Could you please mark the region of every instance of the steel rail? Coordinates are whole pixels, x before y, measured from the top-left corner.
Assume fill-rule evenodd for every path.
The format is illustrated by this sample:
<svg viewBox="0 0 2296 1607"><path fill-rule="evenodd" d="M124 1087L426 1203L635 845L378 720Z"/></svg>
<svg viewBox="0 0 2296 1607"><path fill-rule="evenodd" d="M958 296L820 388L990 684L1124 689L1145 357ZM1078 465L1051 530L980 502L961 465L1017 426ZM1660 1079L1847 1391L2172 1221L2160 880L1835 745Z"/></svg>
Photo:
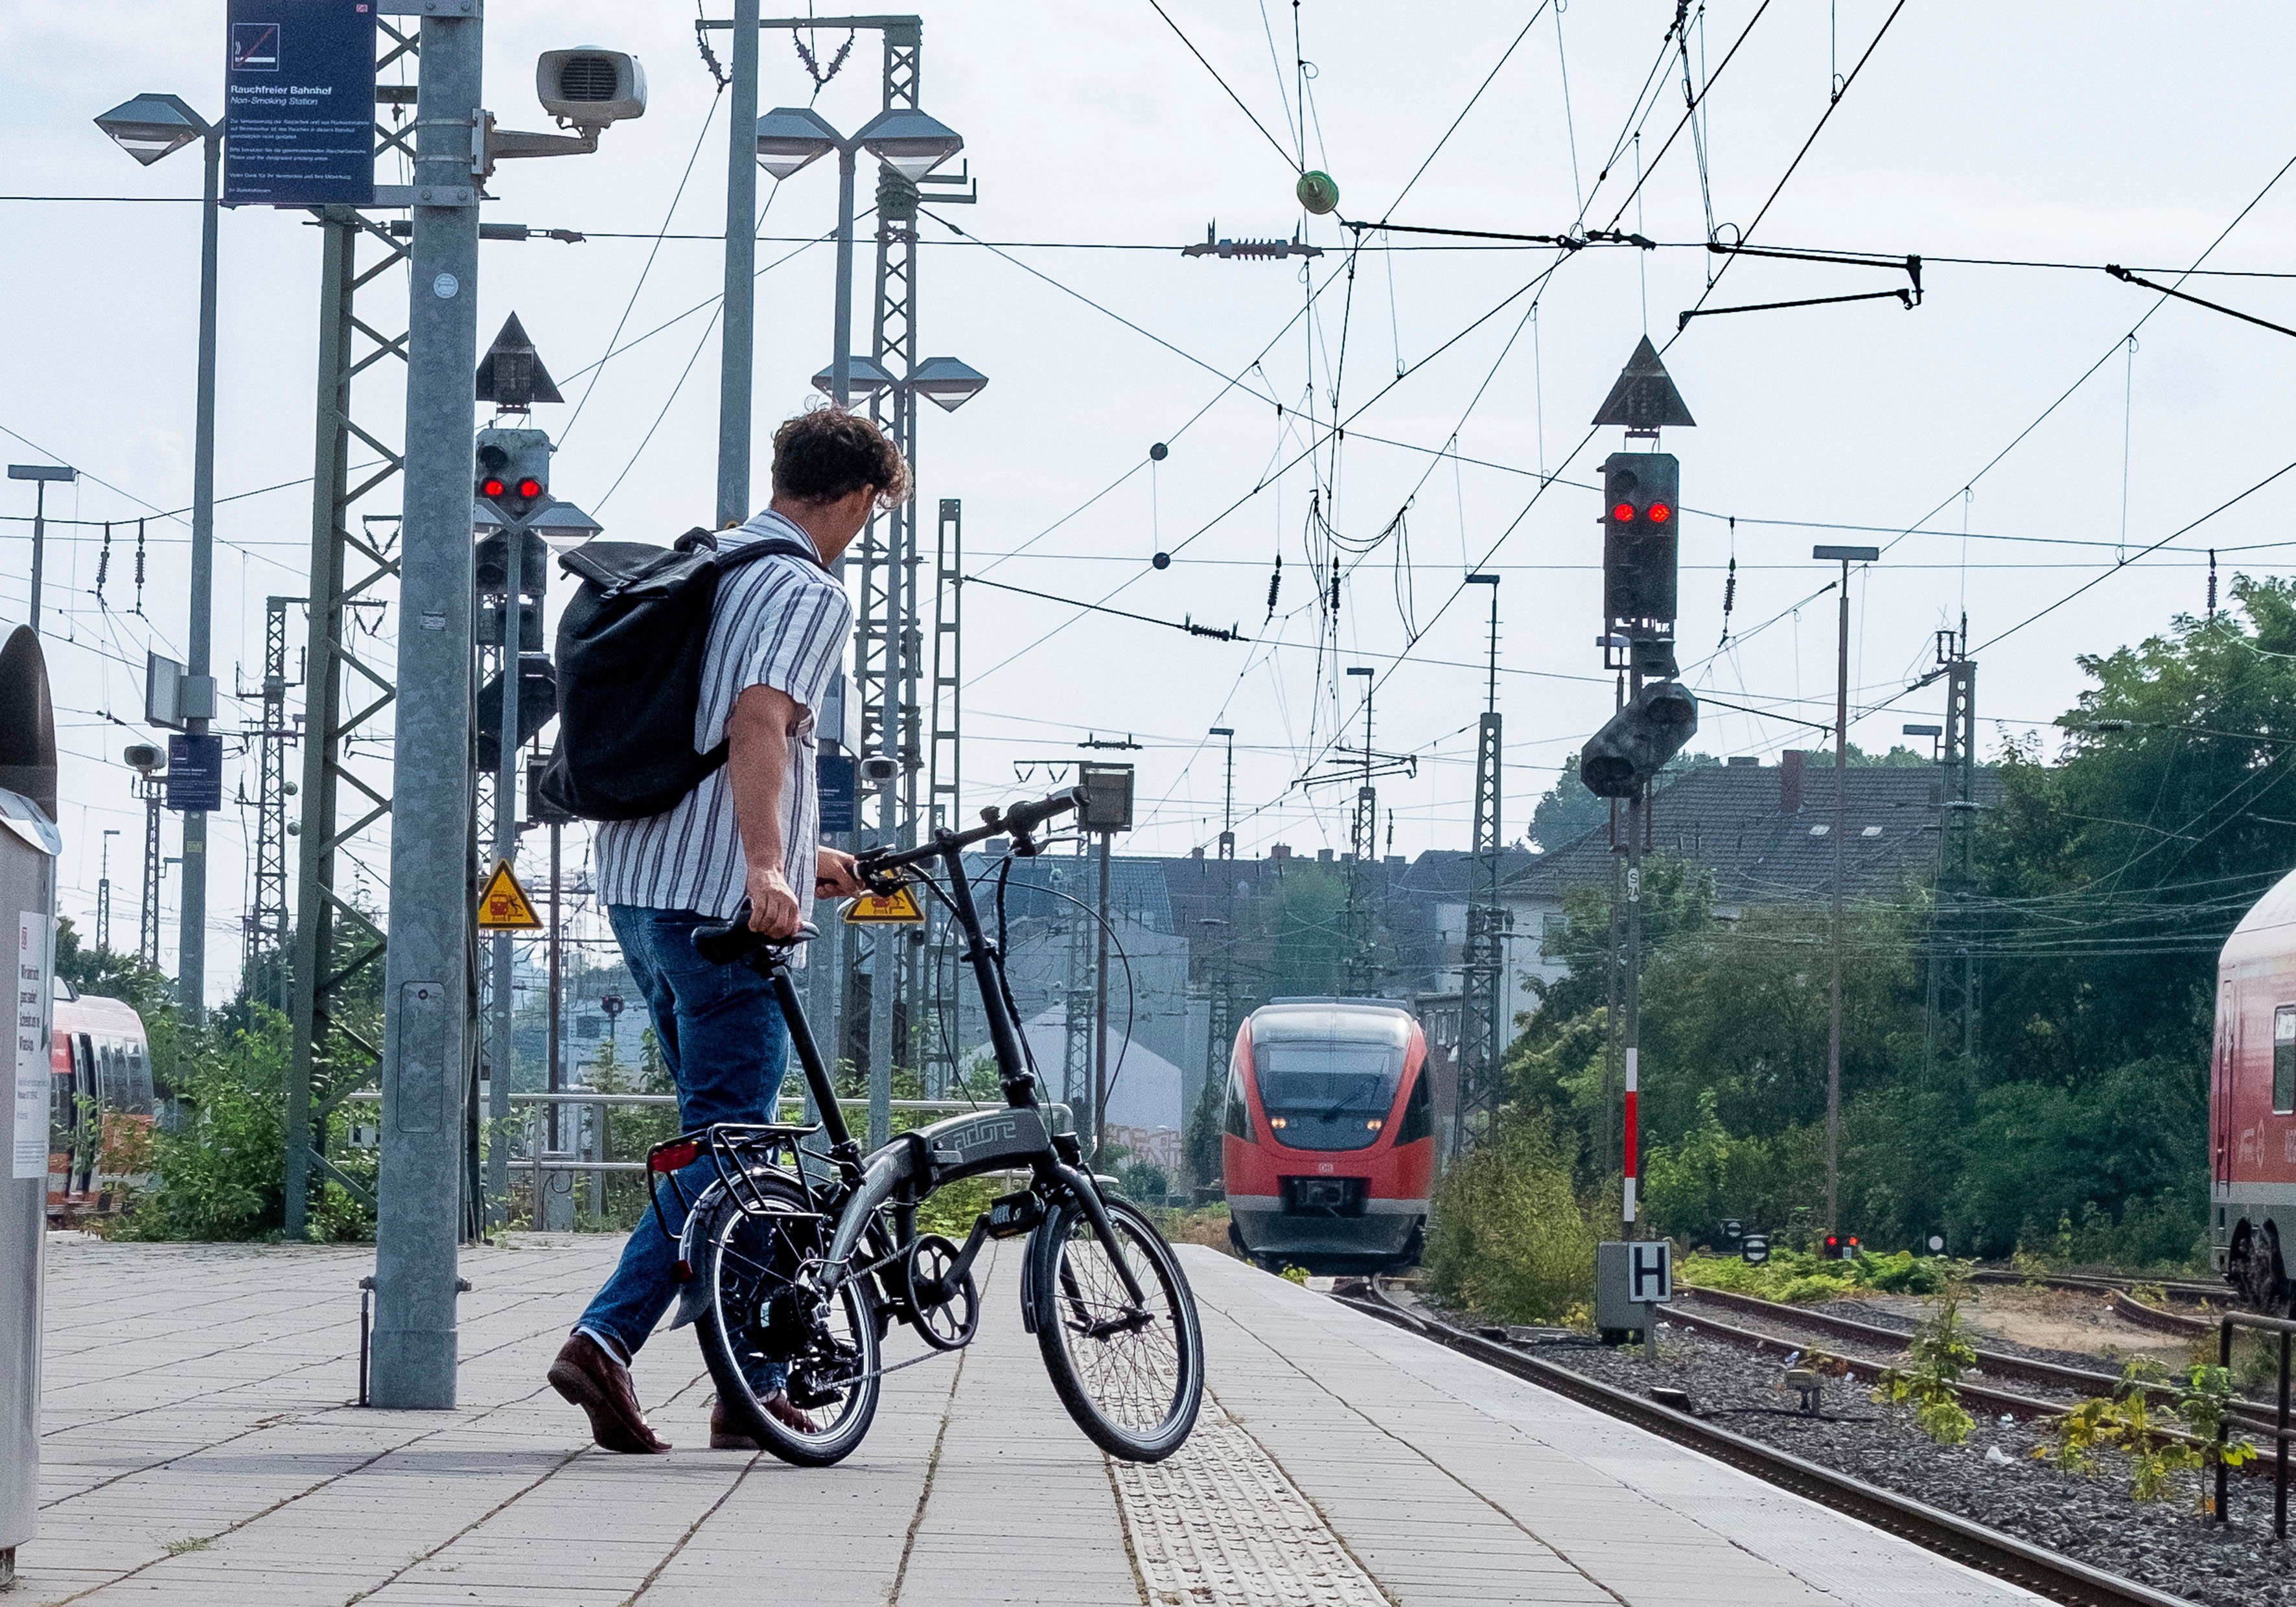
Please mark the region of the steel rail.
<svg viewBox="0 0 2296 1607"><path fill-rule="evenodd" d="M1719 1461L1882 1530L2070 1607L2193 1607L2188 1601L2111 1574L1975 1522L1718 1428L1699 1418L1406 1310L1392 1303L1374 1279L1368 1297L1333 1296L1351 1308Z"/></svg>

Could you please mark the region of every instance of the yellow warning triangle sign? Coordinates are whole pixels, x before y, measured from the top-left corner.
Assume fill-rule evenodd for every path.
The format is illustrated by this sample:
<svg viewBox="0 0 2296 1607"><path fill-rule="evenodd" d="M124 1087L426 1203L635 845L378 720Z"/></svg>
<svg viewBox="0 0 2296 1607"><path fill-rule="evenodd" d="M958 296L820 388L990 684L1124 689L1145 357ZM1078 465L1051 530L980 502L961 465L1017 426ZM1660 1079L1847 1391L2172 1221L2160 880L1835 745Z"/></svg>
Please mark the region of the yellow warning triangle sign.
<svg viewBox="0 0 2296 1607"><path fill-rule="evenodd" d="M508 860L498 858L480 896L478 903L478 927L480 931L539 931L544 924Z"/></svg>
<svg viewBox="0 0 2296 1607"><path fill-rule="evenodd" d="M902 885L888 895L865 895L851 901L842 917L849 924L923 924L925 914L911 885Z"/></svg>

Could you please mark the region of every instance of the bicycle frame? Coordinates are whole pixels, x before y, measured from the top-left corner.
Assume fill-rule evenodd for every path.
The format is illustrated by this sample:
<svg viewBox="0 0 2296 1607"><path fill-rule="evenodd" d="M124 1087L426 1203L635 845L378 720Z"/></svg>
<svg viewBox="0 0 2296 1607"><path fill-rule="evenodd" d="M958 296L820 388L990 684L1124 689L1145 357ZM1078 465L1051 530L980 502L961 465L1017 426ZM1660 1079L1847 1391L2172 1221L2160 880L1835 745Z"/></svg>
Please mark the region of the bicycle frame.
<svg viewBox="0 0 2296 1607"><path fill-rule="evenodd" d="M1002 983L1003 955L983 931L963 862L964 849L1000 828L995 823L970 833L939 831L924 849L863 857L864 878L886 886L905 868L937 863L947 884L939 890L964 937L1005 1099L1004 1106L948 1118L903 1134L865 1155L844 1121L828 1068L804 1016L785 947L758 950L747 961L765 975L781 1008L838 1176L825 1187L808 1174L800 1160L799 1140L816 1129L780 1124L704 1129L655 1146L654 1154L686 1142L706 1147L718 1177L692 1202L679 1240L679 1274L685 1281L673 1327L696 1321L708 1303L709 1291L691 1277L699 1235L711 1230L725 1202L749 1210L743 1182L750 1135L765 1158L785 1146L792 1157L789 1171L824 1215L835 1218L821 1292L826 1299L852 1276L873 1275L901 1257L914 1241L915 1208L938 1188L984 1173L1028 1168L1032 1182L1025 1195L1008 1196L978 1218L948 1277L960 1282L988 1237L1014 1237L1039 1225L1046 1197L1062 1191L1074 1197L1103 1243L1116 1242L1097 1183L1085 1169L1078 1138L1050 1131ZM1111 1257L1128 1298L1137 1308L1147 1298L1125 1258ZM664 1180L685 1204L675 1175L648 1170L652 1208L667 1234L658 1188ZM874 1233L868 1257L857 1265L854 1257ZM893 1231L886 1234L882 1218L890 1209Z"/></svg>

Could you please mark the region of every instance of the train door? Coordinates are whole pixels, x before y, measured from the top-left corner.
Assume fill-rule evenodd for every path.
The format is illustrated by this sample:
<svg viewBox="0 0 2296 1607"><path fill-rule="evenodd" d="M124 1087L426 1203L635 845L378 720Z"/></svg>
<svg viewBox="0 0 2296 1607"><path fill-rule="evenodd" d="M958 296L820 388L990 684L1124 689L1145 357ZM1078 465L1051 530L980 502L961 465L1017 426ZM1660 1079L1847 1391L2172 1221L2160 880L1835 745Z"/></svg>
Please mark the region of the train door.
<svg viewBox="0 0 2296 1607"><path fill-rule="evenodd" d="M2232 1179L2232 1135L2237 1014L2236 989L2228 980L2220 985L2213 1069L2213 1085L2210 1106L2212 1116L2212 1180L2218 1187L2219 1195Z"/></svg>
<svg viewBox="0 0 2296 1607"><path fill-rule="evenodd" d="M103 1090L94 1043L91 1034L83 1032L73 1035L75 1078L81 1097L77 1101L78 1119L75 1127L75 1184L71 1192L84 1198L94 1192L102 1127Z"/></svg>

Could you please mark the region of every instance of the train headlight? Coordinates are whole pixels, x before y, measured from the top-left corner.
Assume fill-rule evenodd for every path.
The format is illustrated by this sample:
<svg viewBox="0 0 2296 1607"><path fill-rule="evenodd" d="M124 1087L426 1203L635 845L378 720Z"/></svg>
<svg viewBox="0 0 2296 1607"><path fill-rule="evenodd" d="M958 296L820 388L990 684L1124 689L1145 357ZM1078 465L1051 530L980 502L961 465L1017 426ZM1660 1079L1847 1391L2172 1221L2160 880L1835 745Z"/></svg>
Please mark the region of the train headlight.
<svg viewBox="0 0 2296 1607"><path fill-rule="evenodd" d="M1271 1129L1281 1131L1288 1127L1288 1119L1279 1116L1268 1118L1268 1125Z"/></svg>
<svg viewBox="0 0 2296 1607"><path fill-rule="evenodd" d="M1383 1127L1383 1119L1379 1118L1373 1118L1366 1120L1365 1124L1366 1130L1375 1133L1381 1131Z"/></svg>

